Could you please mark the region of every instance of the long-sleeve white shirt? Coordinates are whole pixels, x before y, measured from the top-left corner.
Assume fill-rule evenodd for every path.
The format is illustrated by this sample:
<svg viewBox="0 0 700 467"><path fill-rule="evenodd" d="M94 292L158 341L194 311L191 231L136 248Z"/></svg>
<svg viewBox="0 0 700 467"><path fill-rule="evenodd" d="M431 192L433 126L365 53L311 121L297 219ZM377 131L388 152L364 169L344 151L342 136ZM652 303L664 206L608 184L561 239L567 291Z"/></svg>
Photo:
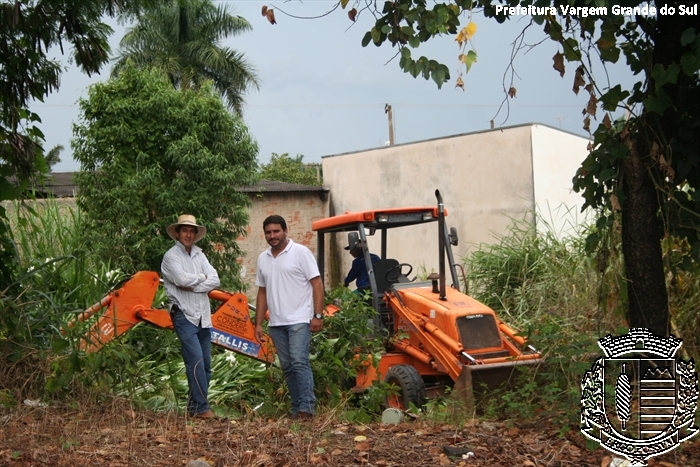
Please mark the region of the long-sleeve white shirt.
<svg viewBox="0 0 700 467"><path fill-rule="evenodd" d="M189 255L183 244L176 240L176 244L166 252L162 260L161 271L167 296L171 307L176 304L191 323L207 328L212 328L210 301L209 303L208 292L220 286L218 274L208 261L201 249L197 245L192 245Z"/></svg>

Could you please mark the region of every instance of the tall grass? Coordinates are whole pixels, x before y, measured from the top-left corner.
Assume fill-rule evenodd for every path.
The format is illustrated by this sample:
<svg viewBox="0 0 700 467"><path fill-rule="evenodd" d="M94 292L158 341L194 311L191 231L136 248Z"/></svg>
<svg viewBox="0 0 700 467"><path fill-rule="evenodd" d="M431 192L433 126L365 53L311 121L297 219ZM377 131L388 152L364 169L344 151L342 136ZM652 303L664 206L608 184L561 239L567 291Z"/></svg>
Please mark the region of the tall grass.
<svg viewBox="0 0 700 467"><path fill-rule="evenodd" d="M613 311L617 306L600 305L604 290L602 278L619 277L620 270L601 275L601 263L586 253L584 229L563 235L554 232L542 218L537 218L538 230L529 222L513 220L507 235L499 236L494 244L480 246L464 263L470 294L495 310L503 320L521 331L545 357L545 363L535 370L529 369L523 372L519 390L504 392L489 399L489 413L495 416L516 415L523 418L548 416L575 420L580 409L580 384L582 376L591 363L591 357L598 352L596 340L608 333L615 333L624 323L621 315Z"/></svg>
<svg viewBox="0 0 700 467"><path fill-rule="evenodd" d="M692 257L691 249L687 242L669 237L662 242L667 268L667 281L672 322L672 333L683 340L683 351L687 357L692 357L696 361L700 360L700 314L700 265Z"/></svg>
<svg viewBox="0 0 700 467"><path fill-rule="evenodd" d="M13 234L20 266L18 281L21 292L14 304L23 308L25 318L32 319L36 313L42 319L64 324L73 317L74 312L84 309L92 298L123 277L119 271L111 270L109 264L91 256L82 244L82 218L78 209L71 205L54 199L33 201L30 205L16 202L10 212Z"/></svg>
<svg viewBox="0 0 700 467"><path fill-rule="evenodd" d="M507 235L498 236L493 244L482 245L464 262L470 294L499 312L506 321L520 327L528 327L552 320L581 332L597 334L618 327L621 317L607 312L611 307L600 307L601 289L601 276L598 261L585 252L585 231L562 236L549 229L542 229L538 232L531 223L514 219ZM537 221L541 227L543 222Z"/></svg>
<svg viewBox="0 0 700 467"><path fill-rule="evenodd" d="M82 219L76 208L53 199L13 203L8 210L18 262L17 281L4 290L0 291L0 298L4 312L0 316L0 351L3 359L11 364L5 368L11 371L2 375L8 383L14 378L26 378L21 390L35 396L44 392L56 361L56 352L63 353L67 346L62 332L75 313L83 309L90 299L111 280L117 279L116 274L105 264L92 258L82 247L81 235Z"/></svg>
<svg viewBox="0 0 700 467"><path fill-rule="evenodd" d="M545 357L545 363L535 371L524 371L521 390L501 393L491 400L490 412L497 415L516 414L521 417L554 416L566 425L575 426L580 410L580 383L584 373L601 353L596 341L607 334L621 334L627 331L624 313L626 296L623 261L615 228L602 240L597 251L591 255L586 248L587 227L562 235L553 231L541 218L537 218L538 230L525 221L513 221L507 234L497 238L495 244L480 246L465 262L470 294L492 307L504 320L522 331ZM674 333L684 339L684 349L689 356L698 358L698 337L700 294L699 267L695 264L686 264L684 268L678 268L685 255L671 255L672 248L665 247L669 271L669 287L670 306Z"/></svg>

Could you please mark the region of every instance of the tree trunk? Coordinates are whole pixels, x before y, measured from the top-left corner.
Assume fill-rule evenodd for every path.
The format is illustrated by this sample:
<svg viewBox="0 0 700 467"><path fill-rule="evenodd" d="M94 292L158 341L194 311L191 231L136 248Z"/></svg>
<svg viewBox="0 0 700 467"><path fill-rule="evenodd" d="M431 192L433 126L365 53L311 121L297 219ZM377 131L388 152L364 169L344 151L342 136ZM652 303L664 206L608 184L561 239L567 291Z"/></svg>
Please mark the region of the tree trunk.
<svg viewBox="0 0 700 467"><path fill-rule="evenodd" d="M668 299L665 281L658 218L659 204L654 184L649 172L651 163L645 142L639 140L644 137L642 132L635 132L626 142L630 152L622 163L622 189L626 199L622 204L622 247L626 269L628 297L628 321L630 327L645 327L658 336L669 336L670 326Z"/></svg>
<svg viewBox="0 0 700 467"><path fill-rule="evenodd" d="M683 100L685 91L696 86L694 77L681 72L676 80L663 85L663 90L673 103L661 115L645 108L634 131L630 131L624 141L630 152L622 163L620 178L625 199L622 204L622 246L628 282L628 319L630 327L643 327L660 336L668 336L670 332L670 314L661 247L662 230L659 218L663 192L657 191L652 177L656 177L659 184L674 182L658 161L658 154L665 155L667 161L673 160L673 152L670 148L675 137L681 115L686 104ZM659 15L653 28L648 28L654 47L647 75L649 79L647 86L647 95L654 96L658 92L651 70L658 64L667 70L672 64L679 65L684 52L692 51L691 44L682 45L682 36L688 28L697 27L697 18L690 16ZM652 158L652 152L658 153ZM683 4L690 5L687 0Z"/></svg>

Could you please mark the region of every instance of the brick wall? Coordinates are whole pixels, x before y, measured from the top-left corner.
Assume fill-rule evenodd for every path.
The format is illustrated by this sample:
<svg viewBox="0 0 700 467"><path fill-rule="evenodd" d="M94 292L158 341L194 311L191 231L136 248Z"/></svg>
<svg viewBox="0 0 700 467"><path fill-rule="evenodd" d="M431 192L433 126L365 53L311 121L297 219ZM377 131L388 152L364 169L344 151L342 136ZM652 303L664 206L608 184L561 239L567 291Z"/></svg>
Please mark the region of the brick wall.
<svg viewBox="0 0 700 467"><path fill-rule="evenodd" d="M313 221L327 217L328 213L328 202L321 200L318 192L269 192L262 195L251 194L252 206L250 210L250 222L247 228L247 236L238 240L239 245L246 255L240 259L242 280L247 287L246 293L253 304L255 300L257 291L255 285L256 265L259 254L268 248L263 232L262 223L267 216L274 214L281 215L287 223L290 238L295 242L306 245L316 257L317 242L316 235L310 228Z"/></svg>

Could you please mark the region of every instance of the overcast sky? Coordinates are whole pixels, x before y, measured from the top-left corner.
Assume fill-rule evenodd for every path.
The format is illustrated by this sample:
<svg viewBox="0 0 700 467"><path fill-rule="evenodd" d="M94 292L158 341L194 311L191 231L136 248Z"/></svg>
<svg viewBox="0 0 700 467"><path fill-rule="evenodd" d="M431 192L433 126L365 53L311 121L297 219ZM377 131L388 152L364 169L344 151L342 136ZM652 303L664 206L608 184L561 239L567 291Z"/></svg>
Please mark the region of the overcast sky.
<svg viewBox="0 0 700 467"><path fill-rule="evenodd" d="M496 127L530 123L540 123L585 136L581 113L588 100L585 91L576 96L572 91L574 66L569 65L563 79L552 67L552 57L557 51L556 44L547 41L515 59L515 98L497 114L504 99L504 88L511 86L508 71L513 42L529 21L529 16L501 25L476 13L474 19L478 28L473 40L479 59L464 78L464 90L455 88L460 52L453 36L439 38L412 51L414 58L425 55L450 67L451 78L439 91L434 82L412 77L399 68L396 50L387 45L362 47L361 39L374 23L368 12L362 12L355 25L348 19L347 12L339 9L324 18L310 20L296 19L285 15L281 10L297 16L316 16L332 8L336 1L272 2L253 0L222 1L252 24L253 31L226 40L226 45L244 53L257 70L262 88L247 95L244 119L259 145L259 162L268 163L271 153L302 154L305 162L320 162L322 156L369 149L384 145L390 140L385 104L391 104L393 111L396 144L405 143L489 129L492 118ZM65 147L61 163L54 167L55 172L80 170L71 155L72 124L80 118L76 100L86 96L89 84L108 78L109 68L91 79L69 66L58 92L31 107L41 116L48 149L60 143ZM624 63L608 70L612 83L631 83L632 78ZM534 44L544 39L540 27L533 24L527 35L527 43ZM116 30L110 42L115 53L126 28L111 23ZM275 9L277 24L272 26L261 14L263 4ZM601 83L605 87L603 68L598 66Z"/></svg>

